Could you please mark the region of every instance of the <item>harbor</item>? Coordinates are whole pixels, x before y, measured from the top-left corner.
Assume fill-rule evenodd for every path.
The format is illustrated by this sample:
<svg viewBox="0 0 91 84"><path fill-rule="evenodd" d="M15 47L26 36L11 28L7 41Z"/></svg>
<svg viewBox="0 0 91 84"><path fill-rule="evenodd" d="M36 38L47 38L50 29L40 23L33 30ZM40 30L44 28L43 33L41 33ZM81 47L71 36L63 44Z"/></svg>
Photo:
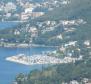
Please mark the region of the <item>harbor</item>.
<svg viewBox="0 0 91 84"><path fill-rule="evenodd" d="M45 55L47 54L43 55L41 54L37 55L27 56L23 54L19 54L14 56L8 57L5 59L8 61L18 63L26 65L34 65L47 64L57 64L68 63L72 62L75 63L75 61L80 60L82 60L82 57L77 58L69 57L64 57L63 59L51 56Z"/></svg>
<svg viewBox="0 0 91 84"><path fill-rule="evenodd" d="M5 47L0 47L0 54L1 52L0 57L0 66L2 66L0 69L1 70L0 73L1 74L0 77L0 84L13 84L11 82L13 81L16 75L17 74L22 72L23 73L27 73L32 71L36 69L36 70L40 70L42 67L42 65L35 65L37 64L33 65L28 65L17 62L10 61L6 60L6 58L18 55L21 53L22 53L28 56L33 56L35 54L41 54L42 52L46 52L50 51L50 52L55 50L57 48L45 47L35 47L25 48L21 48L11 47L13 48L7 47L9 48ZM44 65L45 68L47 65ZM3 81L4 80L6 81Z"/></svg>
<svg viewBox="0 0 91 84"><path fill-rule="evenodd" d="M14 62L26 65L33 65L37 64L35 65L40 64L53 64L62 63L63 61L62 60L58 58L45 55L41 56L43 55L39 55L27 56L23 54L19 54L15 56L7 57L6 60L9 61Z"/></svg>

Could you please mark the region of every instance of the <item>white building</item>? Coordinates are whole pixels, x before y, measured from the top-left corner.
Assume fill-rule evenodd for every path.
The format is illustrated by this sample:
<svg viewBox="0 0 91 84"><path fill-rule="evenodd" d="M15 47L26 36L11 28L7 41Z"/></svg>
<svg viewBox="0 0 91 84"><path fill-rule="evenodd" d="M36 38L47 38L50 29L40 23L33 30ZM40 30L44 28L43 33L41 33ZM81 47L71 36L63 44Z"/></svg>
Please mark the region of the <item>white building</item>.
<svg viewBox="0 0 91 84"><path fill-rule="evenodd" d="M9 2L5 5L4 9L7 13L8 12L12 10L16 10L16 5L14 3L10 2Z"/></svg>
<svg viewBox="0 0 91 84"><path fill-rule="evenodd" d="M17 30L15 30L14 34L17 35L19 35L21 33Z"/></svg>
<svg viewBox="0 0 91 84"><path fill-rule="evenodd" d="M90 46L90 40L86 40L84 43L85 44L83 45Z"/></svg>
<svg viewBox="0 0 91 84"><path fill-rule="evenodd" d="M65 43L65 47L70 46L75 46L77 42L78 41L72 41L70 42L66 44Z"/></svg>
<svg viewBox="0 0 91 84"><path fill-rule="evenodd" d="M30 34L31 32L31 37L37 37L38 35L38 31L36 27L31 27L29 30Z"/></svg>
<svg viewBox="0 0 91 84"><path fill-rule="evenodd" d="M23 13L20 15L21 19L21 20L25 20L29 19L29 15L25 13Z"/></svg>
<svg viewBox="0 0 91 84"><path fill-rule="evenodd" d="M56 37L59 39L63 39L62 34L61 34Z"/></svg>
<svg viewBox="0 0 91 84"><path fill-rule="evenodd" d="M79 84L79 82L75 80L73 80L69 82L71 83L69 84Z"/></svg>
<svg viewBox="0 0 91 84"><path fill-rule="evenodd" d="M34 8L26 8L25 11L25 13L32 13L32 12Z"/></svg>
<svg viewBox="0 0 91 84"><path fill-rule="evenodd" d="M6 16L7 18L11 17L11 13L7 13Z"/></svg>

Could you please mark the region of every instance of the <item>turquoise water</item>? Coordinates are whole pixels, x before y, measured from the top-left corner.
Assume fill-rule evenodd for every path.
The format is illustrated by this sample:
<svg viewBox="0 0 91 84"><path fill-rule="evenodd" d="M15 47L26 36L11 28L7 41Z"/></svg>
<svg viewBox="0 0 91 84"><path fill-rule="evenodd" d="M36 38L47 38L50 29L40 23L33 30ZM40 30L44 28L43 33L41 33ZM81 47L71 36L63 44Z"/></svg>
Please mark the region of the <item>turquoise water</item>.
<svg viewBox="0 0 91 84"><path fill-rule="evenodd" d="M28 48L24 49L20 48L16 49L18 48L0 48L0 84L12 84L12 82L15 78L17 74L22 73L28 73L32 70L37 69L41 69L42 66L40 65L28 66L16 63L6 61L5 58L9 56L15 55L20 53L24 53L28 55L29 53L30 55L30 56L34 54L34 53L39 54L43 52L44 51L50 51L55 50L53 48L49 48L39 47L31 47L33 48Z"/></svg>

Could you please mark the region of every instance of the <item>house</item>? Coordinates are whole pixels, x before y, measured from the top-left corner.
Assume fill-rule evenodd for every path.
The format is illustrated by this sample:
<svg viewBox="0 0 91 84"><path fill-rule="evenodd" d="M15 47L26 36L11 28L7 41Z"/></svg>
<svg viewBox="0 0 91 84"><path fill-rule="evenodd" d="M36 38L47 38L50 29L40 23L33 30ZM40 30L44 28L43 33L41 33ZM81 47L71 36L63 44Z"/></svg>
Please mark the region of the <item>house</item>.
<svg viewBox="0 0 91 84"><path fill-rule="evenodd" d="M83 78L82 82L85 84L91 84L91 79L85 78Z"/></svg>
<svg viewBox="0 0 91 84"><path fill-rule="evenodd" d="M38 31L36 27L31 27L29 30L30 34L31 32L31 37L37 37L38 35Z"/></svg>
<svg viewBox="0 0 91 84"><path fill-rule="evenodd" d="M16 10L16 5L14 3L10 2L8 2L5 6L4 8L5 12L8 12L12 10Z"/></svg>
<svg viewBox="0 0 91 84"><path fill-rule="evenodd" d="M58 49L63 52L66 50L63 46Z"/></svg>
<svg viewBox="0 0 91 84"><path fill-rule="evenodd" d="M63 39L63 38L62 34L61 34L56 37L59 39Z"/></svg>
<svg viewBox="0 0 91 84"><path fill-rule="evenodd" d="M84 45L89 46L90 46L90 40L86 40L85 42L84 40Z"/></svg>
<svg viewBox="0 0 91 84"><path fill-rule="evenodd" d="M77 81L75 80L73 80L69 82L71 83L69 84L81 84Z"/></svg>
<svg viewBox="0 0 91 84"><path fill-rule="evenodd" d="M25 13L32 13L32 12L34 8L26 8L25 11Z"/></svg>
<svg viewBox="0 0 91 84"><path fill-rule="evenodd" d="M22 12L20 16L21 20L25 20L29 19L29 15L23 12L23 14Z"/></svg>
<svg viewBox="0 0 91 84"><path fill-rule="evenodd" d="M75 46L77 42L78 41L70 41L69 43L65 44L65 47L70 46Z"/></svg>
<svg viewBox="0 0 91 84"><path fill-rule="evenodd" d="M17 30L15 30L14 34L17 35L19 35L21 33Z"/></svg>
<svg viewBox="0 0 91 84"><path fill-rule="evenodd" d="M31 17L34 18L44 15L44 12L32 12Z"/></svg>

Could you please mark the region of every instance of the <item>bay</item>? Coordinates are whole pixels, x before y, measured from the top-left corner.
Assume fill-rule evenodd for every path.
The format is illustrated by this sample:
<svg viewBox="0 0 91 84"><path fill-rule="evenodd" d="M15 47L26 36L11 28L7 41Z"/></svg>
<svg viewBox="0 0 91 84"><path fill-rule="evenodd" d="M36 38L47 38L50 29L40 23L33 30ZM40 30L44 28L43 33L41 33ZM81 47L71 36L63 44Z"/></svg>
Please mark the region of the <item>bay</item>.
<svg viewBox="0 0 91 84"><path fill-rule="evenodd" d="M43 52L47 51L51 51L55 50L55 48L45 47L47 48L43 47L38 47L24 48L6 48L0 47L0 84L12 84L13 80L15 80L16 75L20 73L26 73L26 74L33 70L37 69L41 69L42 67L42 65L38 65L28 66L20 64L7 61L4 59L7 57L15 55L20 54L20 53L32 56L32 55L37 54L41 54ZM0 22L0 29L13 28L18 24L20 23L14 22ZM40 3L46 0L33 0L35 1L31 0L34 2L36 2Z"/></svg>
<svg viewBox="0 0 91 84"><path fill-rule="evenodd" d="M33 70L37 69L41 69L42 67L42 65L35 65L29 66L20 64L7 61L4 59L7 57L15 55L22 53L26 54L27 55L31 55L29 56L36 54L41 54L42 52L51 51L55 50L55 48L50 48L46 47L48 48L42 47L32 47L30 48L0 48L0 84L12 84L13 80L14 80L17 74L22 73L26 73L26 74Z"/></svg>
<svg viewBox="0 0 91 84"><path fill-rule="evenodd" d="M15 27L13 26L17 26L19 23L20 22L15 22L9 21L11 22L5 21L7 22L0 22L0 29L13 28Z"/></svg>

